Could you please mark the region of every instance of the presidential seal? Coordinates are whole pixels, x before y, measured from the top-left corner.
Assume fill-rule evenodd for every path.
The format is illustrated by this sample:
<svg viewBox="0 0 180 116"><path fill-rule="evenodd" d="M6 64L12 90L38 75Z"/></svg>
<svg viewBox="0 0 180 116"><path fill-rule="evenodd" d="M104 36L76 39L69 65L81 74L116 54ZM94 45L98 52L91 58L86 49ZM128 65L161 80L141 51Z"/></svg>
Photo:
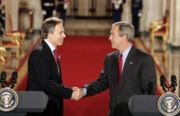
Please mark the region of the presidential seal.
<svg viewBox="0 0 180 116"><path fill-rule="evenodd" d="M7 112L14 110L17 106L18 104L18 96L16 92L10 88L8 87L0 89L0 111Z"/></svg>
<svg viewBox="0 0 180 116"><path fill-rule="evenodd" d="M180 110L179 107L180 109L180 103L179 98L176 94L169 92L166 93L159 97L161 98L158 99L158 103L157 106L158 104L158 109L160 113L166 116L174 116L178 114Z"/></svg>

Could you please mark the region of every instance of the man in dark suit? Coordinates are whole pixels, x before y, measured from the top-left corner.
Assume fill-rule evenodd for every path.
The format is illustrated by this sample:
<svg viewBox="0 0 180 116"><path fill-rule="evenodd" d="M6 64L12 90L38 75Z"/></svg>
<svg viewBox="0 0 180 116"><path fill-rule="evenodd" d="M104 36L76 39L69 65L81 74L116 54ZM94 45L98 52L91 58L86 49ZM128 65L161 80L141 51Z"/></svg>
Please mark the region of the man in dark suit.
<svg viewBox="0 0 180 116"><path fill-rule="evenodd" d="M123 12L123 5L125 2L125 0L112 0L113 7L113 11L112 14L113 20L114 22L121 21L121 17Z"/></svg>
<svg viewBox="0 0 180 116"><path fill-rule="evenodd" d="M104 65L104 67L98 79L88 84L82 89L80 98L84 96L91 96L101 92L105 90L109 89L110 95L110 109L109 116L132 116L132 115L129 110L128 105L128 101L130 97L136 94L153 94L154 96L156 89L156 74L154 62L152 57L136 48L132 43L134 36L135 31L133 25L130 24L125 22L117 22L112 25L112 26L109 39L111 41L112 47L113 48L117 49L117 50L113 52L108 54L105 58Z"/></svg>
<svg viewBox="0 0 180 116"><path fill-rule="evenodd" d="M65 0L58 0L58 4L56 9L59 14L59 18L63 20L64 22L66 18L66 10L67 8L66 7L67 3L65 3L69 1Z"/></svg>
<svg viewBox="0 0 180 116"><path fill-rule="evenodd" d="M55 10L55 0L42 0L41 3L42 8L44 16L44 19L48 18L53 16L53 10Z"/></svg>
<svg viewBox="0 0 180 116"><path fill-rule="evenodd" d="M42 40L41 44L34 49L29 57L28 64L28 73L27 90L30 91L43 91L48 97L48 101L47 106L44 112L42 113L28 113L28 116L46 116L44 115L51 116L63 116L63 98L69 99L72 98L73 100L73 96L78 93L76 93L71 90L73 89L64 86L63 83L61 75L61 69L59 59L57 56L56 52L54 52L57 46L59 46L63 45L63 41L66 36L64 32L63 21L60 19L53 17L47 19L43 22L42 29L42 36L43 40Z"/></svg>
<svg viewBox="0 0 180 116"><path fill-rule="evenodd" d="M142 6L142 0L132 0L131 8L132 14L132 21L136 31L135 36L136 37L140 36L139 24L140 14L142 12L142 8L143 4Z"/></svg>

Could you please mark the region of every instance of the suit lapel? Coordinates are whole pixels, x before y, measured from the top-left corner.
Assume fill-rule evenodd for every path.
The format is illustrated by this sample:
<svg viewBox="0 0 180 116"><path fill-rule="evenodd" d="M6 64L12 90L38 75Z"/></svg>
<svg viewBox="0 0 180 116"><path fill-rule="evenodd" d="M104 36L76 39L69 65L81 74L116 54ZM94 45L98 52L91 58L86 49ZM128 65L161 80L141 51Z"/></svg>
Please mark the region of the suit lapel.
<svg viewBox="0 0 180 116"><path fill-rule="evenodd" d="M44 40L42 42L42 45L46 54L47 54L49 61L50 63L51 61L53 65L53 69L51 70L55 70L56 74L57 72L59 76L57 77L56 78L57 82L59 83L60 82L61 83L62 82L61 75L60 63L58 59L58 63L57 65L54 59L54 57L51 50ZM58 69L58 67L59 67L59 68ZM58 72L58 70L59 70L59 71Z"/></svg>
<svg viewBox="0 0 180 116"><path fill-rule="evenodd" d="M54 57L51 51L51 50L44 40L43 39L42 43L45 53L47 54L50 59L53 59L51 60L55 63Z"/></svg>
<svg viewBox="0 0 180 116"><path fill-rule="evenodd" d="M129 67L130 68L134 61L134 57L136 50L136 49L133 45L128 55L123 68L122 75L122 79L127 76L125 76L128 72Z"/></svg>
<svg viewBox="0 0 180 116"><path fill-rule="evenodd" d="M118 51L117 51L113 54L112 63L111 67L112 66L111 68L113 81L115 82L113 82L115 86L116 84L117 86L118 78Z"/></svg>

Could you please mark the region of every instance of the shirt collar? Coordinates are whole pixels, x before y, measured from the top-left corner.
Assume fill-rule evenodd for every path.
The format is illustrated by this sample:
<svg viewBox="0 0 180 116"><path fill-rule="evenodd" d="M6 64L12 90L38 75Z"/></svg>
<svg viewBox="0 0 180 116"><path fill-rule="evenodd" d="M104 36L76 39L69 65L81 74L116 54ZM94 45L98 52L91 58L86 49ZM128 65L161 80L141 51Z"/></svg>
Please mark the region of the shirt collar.
<svg viewBox="0 0 180 116"><path fill-rule="evenodd" d="M122 54L125 59L128 55L132 46L132 43Z"/></svg>
<svg viewBox="0 0 180 116"><path fill-rule="evenodd" d="M53 54L53 52L56 48L46 39L43 40L47 43L47 44L52 52Z"/></svg>

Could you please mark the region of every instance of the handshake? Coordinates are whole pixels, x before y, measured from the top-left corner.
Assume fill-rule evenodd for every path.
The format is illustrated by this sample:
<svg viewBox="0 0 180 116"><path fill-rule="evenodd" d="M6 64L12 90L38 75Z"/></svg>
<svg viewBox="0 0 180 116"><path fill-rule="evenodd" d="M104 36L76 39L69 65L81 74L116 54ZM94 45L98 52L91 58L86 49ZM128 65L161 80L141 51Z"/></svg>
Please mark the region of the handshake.
<svg viewBox="0 0 180 116"><path fill-rule="evenodd" d="M83 90L83 88L75 87L72 88L73 92L71 96L72 101L73 100L77 100L76 101L81 99L81 98L85 96L85 94Z"/></svg>

